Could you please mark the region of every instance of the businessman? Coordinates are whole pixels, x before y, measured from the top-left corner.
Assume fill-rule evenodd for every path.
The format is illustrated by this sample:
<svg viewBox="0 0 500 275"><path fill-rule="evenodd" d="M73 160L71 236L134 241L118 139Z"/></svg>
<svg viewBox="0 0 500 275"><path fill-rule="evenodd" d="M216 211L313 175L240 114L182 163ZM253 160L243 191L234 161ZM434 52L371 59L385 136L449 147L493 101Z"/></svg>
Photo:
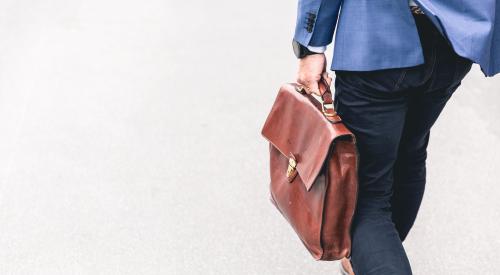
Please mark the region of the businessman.
<svg viewBox="0 0 500 275"><path fill-rule="evenodd" d="M492 76L500 71L500 32L498 28L500 16L495 16L500 7L495 0L473 1L451 0L322 0L299 0L297 20L293 42L293 49L299 61L297 81L309 93L321 94L319 82L322 77L331 82L330 78L326 72L327 62L323 53L332 40L336 28L334 53L331 68L335 73L335 108L345 124L356 136L359 155L359 194L352 230L352 251L350 259L342 259L341 271L346 274L369 275L401 275L412 274L410 264L402 244L415 221L425 189L427 148L431 129L447 102L460 85L473 63L478 63L486 76Z"/></svg>

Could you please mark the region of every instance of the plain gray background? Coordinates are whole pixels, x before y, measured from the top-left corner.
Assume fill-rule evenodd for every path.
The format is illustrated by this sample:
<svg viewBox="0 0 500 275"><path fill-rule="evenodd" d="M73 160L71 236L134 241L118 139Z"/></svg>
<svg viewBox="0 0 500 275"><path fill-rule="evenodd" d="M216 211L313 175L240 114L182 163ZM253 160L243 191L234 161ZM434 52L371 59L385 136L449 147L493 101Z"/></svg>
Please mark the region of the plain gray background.
<svg viewBox="0 0 500 275"><path fill-rule="evenodd" d="M268 201L268 148L259 131L280 85L295 79L296 63L290 47L297 1L107 0L0 0L0 274L338 274L337 263L314 261L285 221ZM486 79L475 66L449 103L433 131L429 149L427 190L417 222L405 243L415 274L499 274L500 187L499 183L500 147L500 76Z"/></svg>

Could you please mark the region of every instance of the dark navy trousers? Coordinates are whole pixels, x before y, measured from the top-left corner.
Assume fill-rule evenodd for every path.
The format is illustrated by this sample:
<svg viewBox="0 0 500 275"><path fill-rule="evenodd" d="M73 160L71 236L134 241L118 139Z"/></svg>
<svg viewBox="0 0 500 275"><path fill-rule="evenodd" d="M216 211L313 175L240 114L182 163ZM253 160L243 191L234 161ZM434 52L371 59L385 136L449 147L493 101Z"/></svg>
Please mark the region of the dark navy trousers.
<svg viewBox="0 0 500 275"><path fill-rule="evenodd" d="M413 224L417 215L425 189L427 147L429 140L430 130L447 102L471 68L472 62L457 55L448 42L425 15L414 15L425 59L425 64L412 67L371 71L335 71L335 106L344 123L356 136L359 155L359 189L357 206L352 227L352 250L351 261L356 275L401 275L412 274L410 264L402 244Z"/></svg>

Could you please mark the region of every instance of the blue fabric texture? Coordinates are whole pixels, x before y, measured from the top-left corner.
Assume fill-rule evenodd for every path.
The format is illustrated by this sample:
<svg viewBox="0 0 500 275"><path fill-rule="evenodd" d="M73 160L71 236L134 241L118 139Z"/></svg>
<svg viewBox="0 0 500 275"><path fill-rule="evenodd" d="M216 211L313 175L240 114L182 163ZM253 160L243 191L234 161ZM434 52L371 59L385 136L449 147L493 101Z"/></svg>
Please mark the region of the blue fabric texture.
<svg viewBox="0 0 500 275"><path fill-rule="evenodd" d="M294 39L306 46L325 46L331 43L336 29L334 52L331 70L369 71L383 69L409 67L424 64L422 49L414 19L406 0L299 0L297 18ZM493 76L500 71L500 17L495 17L500 11L500 0L465 1L461 0L415 0L429 18L449 41L457 54L479 64L485 76ZM315 15L314 25L308 28L308 20L311 13Z"/></svg>

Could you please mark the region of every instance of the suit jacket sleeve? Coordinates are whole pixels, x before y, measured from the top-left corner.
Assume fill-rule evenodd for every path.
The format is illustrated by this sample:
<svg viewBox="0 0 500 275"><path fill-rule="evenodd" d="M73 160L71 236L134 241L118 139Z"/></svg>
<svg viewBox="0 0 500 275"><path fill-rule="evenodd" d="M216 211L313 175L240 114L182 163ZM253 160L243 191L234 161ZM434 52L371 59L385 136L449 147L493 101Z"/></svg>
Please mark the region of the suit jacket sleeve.
<svg viewBox="0 0 500 275"><path fill-rule="evenodd" d="M294 39L304 46L325 46L331 43L333 38L333 34L335 29L342 0L298 0L298 8L296 25Z"/></svg>

